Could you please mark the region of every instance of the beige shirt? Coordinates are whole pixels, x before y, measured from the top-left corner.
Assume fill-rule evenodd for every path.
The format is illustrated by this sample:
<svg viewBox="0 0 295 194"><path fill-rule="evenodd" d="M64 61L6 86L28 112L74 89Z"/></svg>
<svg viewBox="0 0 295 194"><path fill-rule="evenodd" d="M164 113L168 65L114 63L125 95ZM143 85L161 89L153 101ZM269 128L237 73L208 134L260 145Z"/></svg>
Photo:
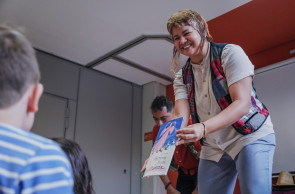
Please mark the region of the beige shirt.
<svg viewBox="0 0 295 194"><path fill-rule="evenodd" d="M234 159L244 146L245 146L256 140L274 132L271 120L269 115L266 121L260 129L254 133L246 135L239 134L232 126L228 127L207 135L201 153L201 158L211 160L218 162L225 151L227 153ZM201 64L192 64L195 82L195 96L197 112L201 121L205 121L221 112L221 110L215 98L212 87L209 51ZM222 54L222 65L226 78L228 87L238 81L249 76L254 76L254 66L240 46L229 44L224 47ZM182 77L182 70L181 70L175 74L174 84L175 100L182 99L188 99L188 92Z"/></svg>

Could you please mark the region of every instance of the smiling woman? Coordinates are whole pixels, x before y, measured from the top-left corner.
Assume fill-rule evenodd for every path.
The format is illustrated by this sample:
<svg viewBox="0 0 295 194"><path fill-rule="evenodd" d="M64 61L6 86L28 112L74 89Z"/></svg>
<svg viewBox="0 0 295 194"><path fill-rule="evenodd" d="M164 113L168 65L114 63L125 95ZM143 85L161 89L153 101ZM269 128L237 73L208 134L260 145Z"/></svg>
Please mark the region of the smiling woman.
<svg viewBox="0 0 295 194"><path fill-rule="evenodd" d="M227 193L233 193L236 180L238 173L242 193L271 193L271 182L272 164L275 145L275 139L273 127L268 111L264 105L257 97L252 81L254 74L254 66L240 46L232 44L220 44L212 42L206 21L199 13L193 10L181 10L170 17L167 24L167 29L174 41L173 64L174 73L178 68L179 54L190 57L182 68L175 75L174 85L175 97L175 107L174 111L175 117L184 117L184 127L177 131L178 145L197 141L201 139L203 143L200 159L198 177L198 186L200 194ZM186 126L190 114L193 124Z"/></svg>

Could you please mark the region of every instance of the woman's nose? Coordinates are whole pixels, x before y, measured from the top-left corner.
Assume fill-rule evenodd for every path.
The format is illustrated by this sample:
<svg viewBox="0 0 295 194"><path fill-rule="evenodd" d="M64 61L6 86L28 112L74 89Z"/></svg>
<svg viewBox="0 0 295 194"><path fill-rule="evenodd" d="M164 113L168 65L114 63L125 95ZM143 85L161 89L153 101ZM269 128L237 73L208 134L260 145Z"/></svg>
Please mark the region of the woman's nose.
<svg viewBox="0 0 295 194"><path fill-rule="evenodd" d="M180 37L180 43L185 43L187 40L185 37Z"/></svg>

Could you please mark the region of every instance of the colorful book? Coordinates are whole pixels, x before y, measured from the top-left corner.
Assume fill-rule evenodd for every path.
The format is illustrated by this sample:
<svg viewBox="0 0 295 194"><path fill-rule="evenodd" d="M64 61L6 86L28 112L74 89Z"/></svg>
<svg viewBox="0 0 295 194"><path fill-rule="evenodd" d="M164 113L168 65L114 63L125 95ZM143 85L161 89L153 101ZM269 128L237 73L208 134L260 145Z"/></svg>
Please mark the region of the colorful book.
<svg viewBox="0 0 295 194"><path fill-rule="evenodd" d="M180 129L183 121L183 117L175 119L174 119L165 123L161 125L156 139L153 147L151 151L150 155L143 177L158 175L167 175L168 170L175 150L175 143L177 142L176 131Z"/></svg>

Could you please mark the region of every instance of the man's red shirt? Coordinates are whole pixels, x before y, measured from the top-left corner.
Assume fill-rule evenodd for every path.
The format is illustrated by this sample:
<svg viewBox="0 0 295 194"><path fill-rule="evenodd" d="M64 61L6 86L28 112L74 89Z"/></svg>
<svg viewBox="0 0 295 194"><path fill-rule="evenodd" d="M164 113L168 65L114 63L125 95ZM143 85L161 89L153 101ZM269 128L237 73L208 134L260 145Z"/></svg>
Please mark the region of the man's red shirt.
<svg viewBox="0 0 295 194"><path fill-rule="evenodd" d="M177 145L174 154L174 159L177 165L187 174L188 174L188 169L190 172L190 174L195 174L197 171L199 160L195 158L187 148L183 145L179 145L178 147ZM152 133L152 137L153 145L155 141L160 127L159 127L156 125L154 125ZM194 147L195 146L196 151L200 152L201 150L201 146L200 141L198 141L193 143ZM189 124L190 126L191 122L189 119Z"/></svg>

